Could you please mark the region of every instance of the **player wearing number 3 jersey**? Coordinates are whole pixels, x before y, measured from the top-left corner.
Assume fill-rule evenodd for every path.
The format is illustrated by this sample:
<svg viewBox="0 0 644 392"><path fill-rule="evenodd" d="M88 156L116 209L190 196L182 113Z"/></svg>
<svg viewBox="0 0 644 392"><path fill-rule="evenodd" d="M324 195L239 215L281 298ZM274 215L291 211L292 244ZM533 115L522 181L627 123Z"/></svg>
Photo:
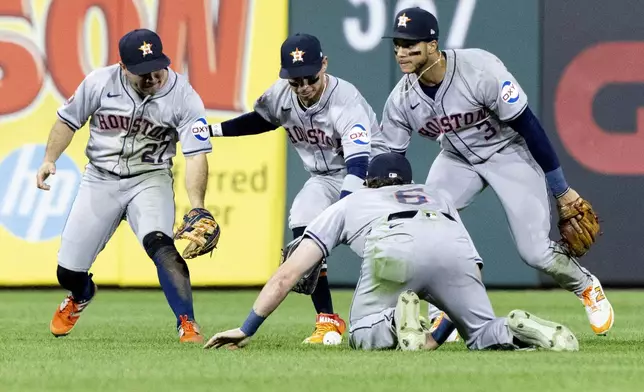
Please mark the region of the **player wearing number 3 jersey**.
<svg viewBox="0 0 644 392"><path fill-rule="evenodd" d="M413 132L440 142L442 150L433 163L425 184L447 191L458 210L467 207L480 192L489 185L500 199L521 258L529 265L549 275L562 287L576 294L584 305L593 331L597 334L605 334L613 326L613 309L604 294L599 280L577 262L573 252L550 239L550 207L546 183L556 198L561 220L564 207L575 204L581 198L566 182L556 154L538 120L529 108L525 92L500 60L490 53L480 49L438 50L439 28L433 14L419 8L408 8L399 12L394 21L393 38L394 54L404 75L391 93L385 105L381 124L384 136L392 150L404 154L409 144Z"/></svg>
<svg viewBox="0 0 644 392"><path fill-rule="evenodd" d="M57 273L59 284L70 292L55 312L49 328L55 336L65 336L70 332L96 293L96 287L88 271L122 220L127 220L143 247L156 266L160 283L176 319L181 342L199 342L203 339L195 322L188 266L175 247L173 237L175 210L172 174L170 170L179 140L186 160L186 189L192 208L203 208L208 169L206 154L212 150L208 132L200 133L200 125L206 124L204 104L185 77L169 69L170 59L163 54L161 41L157 33L143 29L126 34L119 42L120 63L92 71L82 82L74 94L57 112L58 118L50 134L43 163L37 174L37 187L48 191L49 187L44 181L55 172L55 162L69 145L75 133L89 120L89 141L85 150L89 161L62 234ZM55 175L50 186L56 186ZM126 318L128 309L121 314Z"/></svg>

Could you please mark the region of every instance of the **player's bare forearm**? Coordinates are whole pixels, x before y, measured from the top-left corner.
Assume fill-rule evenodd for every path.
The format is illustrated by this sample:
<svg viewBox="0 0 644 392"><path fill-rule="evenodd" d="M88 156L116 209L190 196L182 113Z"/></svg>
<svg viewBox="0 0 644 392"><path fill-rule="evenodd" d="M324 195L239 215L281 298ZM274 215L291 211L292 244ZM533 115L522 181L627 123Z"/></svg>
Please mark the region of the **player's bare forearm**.
<svg viewBox="0 0 644 392"><path fill-rule="evenodd" d="M324 256L317 244L311 239L305 238L290 257L284 262L273 276L268 281L260 293L253 307L255 313L265 318L272 313L286 297L298 280L303 277L305 273L315 266Z"/></svg>
<svg viewBox="0 0 644 392"><path fill-rule="evenodd" d="M53 126L50 132L47 143L44 159L45 162L56 162L57 160L70 144L74 135L74 130L70 128L67 124L58 119Z"/></svg>
<svg viewBox="0 0 644 392"><path fill-rule="evenodd" d="M192 207L195 208L204 208L204 203L208 177L208 163L206 154L200 154L186 157L186 174L185 184L188 197Z"/></svg>

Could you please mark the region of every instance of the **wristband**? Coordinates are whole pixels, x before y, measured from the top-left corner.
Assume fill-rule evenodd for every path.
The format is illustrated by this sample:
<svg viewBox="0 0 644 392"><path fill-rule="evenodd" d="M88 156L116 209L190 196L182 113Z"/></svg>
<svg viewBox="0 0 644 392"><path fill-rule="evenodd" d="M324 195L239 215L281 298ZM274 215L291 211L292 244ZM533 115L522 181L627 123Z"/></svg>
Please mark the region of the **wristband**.
<svg viewBox="0 0 644 392"><path fill-rule="evenodd" d="M249 337L254 335L266 318L261 316L257 315L254 310L251 310L247 318L240 329L245 335Z"/></svg>
<svg viewBox="0 0 644 392"><path fill-rule="evenodd" d="M210 136L213 137L218 137L223 136L223 134L222 127L220 123L216 123L214 124L209 124L208 127L210 132Z"/></svg>
<svg viewBox="0 0 644 392"><path fill-rule="evenodd" d="M547 182L555 198L559 198L568 191L569 187L565 179L562 168L558 166L558 168L549 172L545 174Z"/></svg>

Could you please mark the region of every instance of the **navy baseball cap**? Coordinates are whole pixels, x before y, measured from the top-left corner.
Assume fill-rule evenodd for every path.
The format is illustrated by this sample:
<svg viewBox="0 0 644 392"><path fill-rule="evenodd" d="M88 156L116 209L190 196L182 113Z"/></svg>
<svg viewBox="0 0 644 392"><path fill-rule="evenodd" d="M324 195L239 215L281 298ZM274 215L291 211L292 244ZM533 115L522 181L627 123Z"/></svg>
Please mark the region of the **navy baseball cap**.
<svg viewBox="0 0 644 392"><path fill-rule="evenodd" d="M119 52L121 60L129 72L138 75L146 74L163 69L169 66L171 62L169 58L163 53L163 46L160 37L153 31L146 29L135 29L122 37L119 42Z"/></svg>
<svg viewBox="0 0 644 392"><path fill-rule="evenodd" d="M372 159L368 167L368 171L367 178L401 178L404 183L412 183L412 169L408 160L401 154L391 152L393 153L386 153L378 155Z"/></svg>
<svg viewBox="0 0 644 392"><path fill-rule="evenodd" d="M396 38L416 41L429 42L439 39L439 29L437 20L434 15L427 11L418 7L404 9L398 12L394 20L393 30L393 34L389 36L385 36L382 38Z"/></svg>
<svg viewBox="0 0 644 392"><path fill-rule="evenodd" d="M320 42L316 37L308 34L302 34L298 33L287 38L281 46L281 69L278 77L285 79L292 79L316 75L320 70L322 66L323 55Z"/></svg>

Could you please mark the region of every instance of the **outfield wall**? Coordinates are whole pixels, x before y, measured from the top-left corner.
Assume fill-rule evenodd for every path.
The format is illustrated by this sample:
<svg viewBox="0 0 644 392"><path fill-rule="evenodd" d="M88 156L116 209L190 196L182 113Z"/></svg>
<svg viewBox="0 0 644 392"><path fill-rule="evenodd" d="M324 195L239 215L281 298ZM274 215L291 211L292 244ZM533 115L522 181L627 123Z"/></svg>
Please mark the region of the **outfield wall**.
<svg viewBox="0 0 644 392"><path fill-rule="evenodd" d="M542 31L543 51L541 59L542 119L550 134L569 179L592 203L601 218L603 235L597 245L583 260L583 264L595 271L606 284L644 286L644 226L639 219L644 216L644 118L644 27L639 16L644 13L644 2L633 0L606 1L569 0L544 2Z"/></svg>
<svg viewBox="0 0 644 392"><path fill-rule="evenodd" d="M204 99L211 121L225 119L250 109L255 98L276 79L279 66L278 48L288 32L307 32L318 36L329 59L329 72L356 84L380 116L386 97L400 76L389 42L379 38L390 30L394 14L401 8L418 5L435 12L441 27L441 45L445 48L480 47L495 53L517 77L555 146L571 184L592 202L601 215L604 234L595 248L582 260L607 283L617 285L644 285L640 224L635 223L644 208L639 199L643 191L638 109L641 103L644 32L638 17L644 10L644 3L634 0L511 1L453 0L338 0L321 4L315 0L28 0L1 0L0 5L0 243L0 285L55 284L56 254L62 228L87 158L83 154L88 131L83 128L59 163L55 186L49 194L35 190L34 177L56 109L72 92L82 77L92 69L116 61L118 36L139 25L159 31L176 70L187 72L191 82ZM276 267L281 245L292 237L285 224L289 207L307 177L299 158L280 131L237 140L216 139L210 159L211 174L207 204L222 225L222 240L212 259L204 257L189 263L195 285L261 285ZM553 282L523 264L513 246L502 209L493 192L488 189L461 215L486 263L484 279L488 286L539 287ZM92 269L100 284L157 285L155 270L127 225L123 223ZM330 281L339 285L354 285L358 276L359 260L344 246L330 258ZM408 154L415 168L415 182L423 182L439 146L415 136ZM188 207L183 184L183 158L175 159L177 222Z"/></svg>
<svg viewBox="0 0 644 392"><path fill-rule="evenodd" d="M534 0L519 1L507 0L484 1L478 0L439 1L377 0L364 1L348 0L333 2L334 6L325 7L314 13L308 12L317 0L290 1L289 23L291 32L307 31L319 36L325 53L329 58L329 73L353 82L367 98L380 119L386 98L401 75L393 57L391 41L379 38L391 30L395 14L400 8L419 6L435 12L440 26L441 45L448 48L479 47L492 51L503 60L509 69L513 71L528 95L533 108L539 111L539 47L538 2ZM484 277L487 284L513 286L535 286L539 284L539 274L523 265L510 241L504 213L493 192L486 190L462 216L486 263ZM345 247L340 247L330 258L329 280L337 284L354 284L359 273L359 260ZM437 144L414 135L408 155L413 166L415 182L424 183L430 165L439 150ZM287 193L288 207L307 176L293 148L289 146L287 163L289 172ZM285 237L292 238L287 229Z"/></svg>
<svg viewBox="0 0 644 392"><path fill-rule="evenodd" d="M581 0L565 1L459 0L447 1L425 0L351 0L339 1L314 13L308 12L317 0L299 0L290 2L290 32L307 31L318 35L329 58L329 72L355 83L380 116L386 97L400 76L389 41L378 39L390 29L395 13L404 7L420 6L436 13L440 27L442 48L479 47L495 53L516 77L526 92L532 109L539 115L560 159L570 183L597 208L602 222L603 235L592 251L581 260L608 285L644 286L644 247L641 240L644 230L638 218L643 215L644 173L644 118L642 114L644 83L644 29L639 16L644 13L644 2L636 0ZM462 216L485 262L484 281L489 286L552 286L553 281L522 263L513 245L503 211L492 190L486 189ZM358 259L347 249L339 249L330 259L329 280L337 284L355 284L359 271ZM415 135L408 154L415 169L415 182L424 182L429 166L438 151L437 145ZM290 173L287 192L289 206L306 177L293 150L289 148L288 168ZM553 217L552 238L559 237Z"/></svg>
<svg viewBox="0 0 644 392"><path fill-rule="evenodd" d="M59 161L50 192L38 191L35 186L35 173L42 160L49 130L56 118L56 108L69 97L86 74L95 68L118 61L118 40L125 32L138 27L154 28L163 37L164 51L172 60L172 68L188 73L192 84L204 101L210 121L219 121L251 108L254 101L274 80L279 57L277 49L287 34L287 0L242 0L213 2L200 0L160 0L146 1L124 0L1 0L0 5L0 207L0 285L57 284L55 272L60 235L87 160L83 152L88 136L87 126L78 131L70 147ZM214 153L210 155L210 179L206 205L223 227L220 246L211 259L206 256L190 262L193 284L198 285L255 285L264 283L277 264L283 236L286 137L281 131L243 140L217 139L213 144ZM134 286L157 284L156 270L127 224L123 222L93 267L97 283ZM184 188L184 160L180 155L175 160L174 172L178 223L190 206Z"/></svg>

